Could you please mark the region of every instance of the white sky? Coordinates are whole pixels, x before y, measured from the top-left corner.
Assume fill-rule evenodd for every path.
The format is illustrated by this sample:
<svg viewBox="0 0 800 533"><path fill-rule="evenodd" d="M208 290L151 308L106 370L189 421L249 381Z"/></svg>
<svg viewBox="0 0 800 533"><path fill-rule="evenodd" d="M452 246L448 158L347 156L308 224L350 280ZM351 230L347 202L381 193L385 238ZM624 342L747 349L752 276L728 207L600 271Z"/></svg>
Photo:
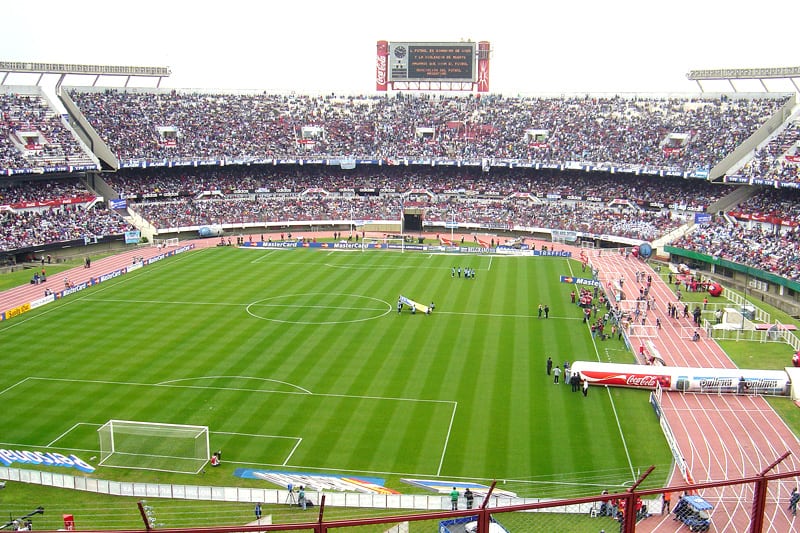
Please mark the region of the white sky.
<svg viewBox="0 0 800 533"><path fill-rule="evenodd" d="M169 66L173 75L162 82L162 87L258 89L269 91L374 93L376 41L490 41L493 50L490 67L490 91L514 94L593 92L697 92L697 85L684 76L691 69L787 66L800 66L796 28L796 4L788 0L733 1L675 0L664 2L617 0L610 1L464 0L457 2L430 0L311 0L289 1L226 0L221 2L173 0L80 0L68 1L42 0L32 3L3 1L0 60L95 64ZM789 81L766 81L770 91L794 90ZM37 78L11 75L5 84L35 83ZM763 90L757 81L737 82L738 90ZM730 90L726 82L704 82L705 90ZM106 77L104 85L119 84Z"/></svg>

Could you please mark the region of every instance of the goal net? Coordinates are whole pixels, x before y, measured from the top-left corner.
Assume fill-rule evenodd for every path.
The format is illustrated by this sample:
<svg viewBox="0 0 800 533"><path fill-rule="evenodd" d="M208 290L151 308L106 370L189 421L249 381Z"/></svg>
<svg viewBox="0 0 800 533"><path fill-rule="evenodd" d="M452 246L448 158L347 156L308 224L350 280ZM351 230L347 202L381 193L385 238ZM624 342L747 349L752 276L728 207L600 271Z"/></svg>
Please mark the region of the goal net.
<svg viewBox="0 0 800 533"><path fill-rule="evenodd" d="M100 445L100 460L99 465L111 467L150 470L178 473L199 473L210 458L209 433L207 426L200 426L117 420L110 420L98 429Z"/></svg>
<svg viewBox="0 0 800 533"><path fill-rule="evenodd" d="M405 242L403 238L388 238L362 237L362 251L371 248L385 250L393 249L404 252L405 248Z"/></svg>
<svg viewBox="0 0 800 533"><path fill-rule="evenodd" d="M736 329L745 330L755 330L755 324L742 313L741 309L727 307L723 309L722 323L718 327L719 329L738 330Z"/></svg>

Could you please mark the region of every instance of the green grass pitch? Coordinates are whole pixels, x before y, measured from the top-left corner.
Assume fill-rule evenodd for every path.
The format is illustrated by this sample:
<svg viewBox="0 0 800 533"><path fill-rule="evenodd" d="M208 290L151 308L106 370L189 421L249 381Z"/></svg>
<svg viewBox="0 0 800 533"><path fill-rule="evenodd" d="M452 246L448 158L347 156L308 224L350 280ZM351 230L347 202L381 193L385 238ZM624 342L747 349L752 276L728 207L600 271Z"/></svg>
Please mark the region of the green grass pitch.
<svg viewBox="0 0 800 533"><path fill-rule="evenodd" d="M75 453L85 460L98 455L97 427L112 419L210 426L211 448L223 450L223 468L214 470L214 484L234 485L243 481L231 475L234 468L243 467L381 476L401 492L413 490L399 481L402 476L486 481L505 480L505 488L530 496L593 494L632 482L640 470L657 465L649 484L661 487L670 471L670 454L643 391L592 388L587 398L544 375L548 355L558 364L576 359L630 361L621 341L593 342L577 308L568 301L573 286L559 283L559 275L580 275L580 264L563 258L425 254L421 253L243 249L225 247L187 253L104 283L0 325L4 370L0 378L0 408L4 414L0 447ZM107 479L155 480L153 472L99 467L94 475ZM400 294L426 305L434 301L437 309L429 316L395 311ZM160 474L159 482L202 483L196 476ZM452 278L451 267L475 268L476 279ZM550 319L536 319L536 306L549 304Z"/></svg>

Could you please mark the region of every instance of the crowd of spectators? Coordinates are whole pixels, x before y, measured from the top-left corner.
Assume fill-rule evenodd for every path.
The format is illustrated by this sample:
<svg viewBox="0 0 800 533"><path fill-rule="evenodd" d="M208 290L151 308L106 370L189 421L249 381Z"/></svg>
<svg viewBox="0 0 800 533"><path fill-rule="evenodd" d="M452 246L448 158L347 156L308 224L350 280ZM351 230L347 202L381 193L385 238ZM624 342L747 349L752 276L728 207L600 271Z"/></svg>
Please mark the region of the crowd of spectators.
<svg viewBox="0 0 800 533"><path fill-rule="evenodd" d="M58 179L39 179L35 180L25 179L8 179L0 180L0 206L10 206L35 203L45 204L50 203L63 203L65 200L90 196L94 196L78 177L66 177Z"/></svg>
<svg viewBox="0 0 800 533"><path fill-rule="evenodd" d="M754 195L739 204L728 212L739 216L720 216L705 224L699 224L689 233L675 241L671 245L766 271L793 280L800 280L800 190L763 188Z"/></svg>
<svg viewBox="0 0 800 533"><path fill-rule="evenodd" d="M438 225L451 221L500 229L517 227L565 230L646 240L653 240L685 223L687 204L698 211L733 189L699 180L695 182L665 178L660 188L647 187L648 178L633 176L613 178L603 173L596 173L507 170L490 176L477 169L473 174L459 169L367 168L352 171L332 170L327 167L297 169L267 166L259 169L252 167L232 167L184 170L174 169L121 171L106 178L109 184L128 197L130 207L159 229L182 228L210 224L265 225L288 221L311 221L398 220L404 205L423 208L425 221Z"/></svg>
<svg viewBox="0 0 800 533"><path fill-rule="evenodd" d="M123 197L135 199L182 196L196 196L204 192L218 191L224 195L234 194L240 191L256 191L301 193L313 189L321 189L329 193L373 189L377 192L409 193L413 191L426 191L432 195L488 196L500 198L526 194L542 198L561 197L599 198L606 202L619 199L638 205L661 204L665 206L676 204L693 211L703 211L710 205L733 190L731 186L713 184L701 179L658 178L656 187L652 177L594 172L494 168L489 174L479 169L416 166L362 166L345 171L323 165L298 167L294 166L253 165L183 169L129 169L106 175L105 180Z"/></svg>
<svg viewBox="0 0 800 533"><path fill-rule="evenodd" d="M305 196L301 199L270 197L258 199L213 199L197 200L186 198L173 201L142 204L133 207L143 217L160 229L184 228L210 224L231 224L264 225L290 221L326 222L333 221L348 223L355 221L397 221L401 217L403 202L401 198ZM498 229L510 229L515 227L550 228L651 240L684 223L683 218L664 213L627 208L611 208L578 202L537 204L500 202L460 202L451 201L424 206L426 220L439 225L449 220Z"/></svg>
<svg viewBox="0 0 800 533"><path fill-rule="evenodd" d="M169 202L158 202L135 205L133 209L155 226L160 229L187 227L211 224L263 224L295 221L399 220L403 202L399 198L389 199L374 197L346 197L329 198L321 196L305 196L301 199L286 197L282 198L242 199L213 199L197 200L186 198Z"/></svg>
<svg viewBox="0 0 800 533"><path fill-rule="evenodd" d="M733 223L721 217L700 227L670 245L694 251L718 258L738 263L769 272L796 281L800 280L800 234L795 227L783 230L756 225Z"/></svg>
<svg viewBox="0 0 800 533"><path fill-rule="evenodd" d="M0 220L0 250L6 252L34 246L42 246L59 242L81 239L88 243L99 237L107 235L117 235L134 228L125 222L117 213L99 207L87 208L83 205L63 205L57 208L21 210L4 212Z"/></svg>
<svg viewBox="0 0 800 533"><path fill-rule="evenodd" d="M755 194L728 211L732 214L737 215L743 219L750 219L768 222L773 220L780 221L780 225L800 225L800 192L796 189L779 189L764 187Z"/></svg>
<svg viewBox="0 0 800 533"><path fill-rule="evenodd" d="M780 98L672 98L576 97L538 98L534 97L417 95L373 96L324 96L261 94L206 94L171 91L145 92L110 89L99 92L70 91L70 95L107 144L125 161L221 158L340 157L369 158L442 158L468 160L487 158L537 161L547 163L576 161L687 170L712 167L757 129L786 101Z"/></svg>
<svg viewBox="0 0 800 533"><path fill-rule="evenodd" d="M768 144L754 154L753 158L746 163L738 173L748 178L755 178L790 183L800 183L800 118L791 123L780 133L770 140Z"/></svg>
<svg viewBox="0 0 800 533"><path fill-rule="evenodd" d="M44 98L37 94L0 93L0 170L30 169L92 164L92 159L84 150L71 131L62 121L61 117L52 109Z"/></svg>
<svg viewBox="0 0 800 533"><path fill-rule="evenodd" d="M455 219L460 222L502 228L517 226L571 230L651 240L684 223L684 217L676 214L675 205L700 210L732 189L697 180L662 178L660 188L647 187L648 178L634 175L613 177L603 173L566 172L507 169L485 173L478 170L401 167L366 167L347 171L324 166L299 168L294 166L240 167L126 170L106 175L107 184L129 198L130 207L159 229L193 227L209 224L272 224L289 221L368 220L398 220L404 204L425 208L425 220L440 223ZM80 237L118 233L130 229L116 213L81 205L95 198L80 179L69 177L60 179L6 180L0 186L0 205L8 205L0 234L0 248L5 251ZM67 205L78 199L78 206Z"/></svg>
<svg viewBox="0 0 800 533"><path fill-rule="evenodd" d="M91 241L96 237L120 234L133 228L116 212L92 204L96 197L77 177L68 177L59 179L39 179L35 180L7 179L0 182L0 206L4 206L0 214L0 251L7 252L34 246L42 246L77 239L85 239Z"/></svg>
<svg viewBox="0 0 800 533"><path fill-rule="evenodd" d="M366 167L345 171L322 166L299 169L295 167L252 166L182 170L166 169L121 171L108 177L106 182L129 199L131 207L158 228L188 227L203 224L240 223L244 224L273 223L282 221L369 220L396 220L404 203L425 209L425 220L439 223L455 219L459 222L509 228L516 226L560 229L652 240L684 223L684 217L677 212L688 210L701 211L732 189L700 180L688 181L676 178L663 178L658 188L648 186L648 178L633 175L613 177L604 173L567 172L508 169L485 173L477 170L401 167Z"/></svg>

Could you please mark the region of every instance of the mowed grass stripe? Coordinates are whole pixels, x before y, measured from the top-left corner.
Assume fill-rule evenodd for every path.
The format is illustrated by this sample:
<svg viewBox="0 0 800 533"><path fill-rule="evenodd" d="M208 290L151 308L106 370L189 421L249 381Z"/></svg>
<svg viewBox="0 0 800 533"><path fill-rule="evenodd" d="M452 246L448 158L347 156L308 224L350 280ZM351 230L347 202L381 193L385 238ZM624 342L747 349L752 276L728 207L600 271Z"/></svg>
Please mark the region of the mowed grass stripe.
<svg viewBox="0 0 800 533"><path fill-rule="evenodd" d="M399 361L404 374L398 378L407 382L409 368L414 368L417 358L428 357L408 335L427 320L432 318L419 315L412 317L407 309L399 316L394 312L382 320L386 327L362 326L363 334L348 336L339 343L344 352L353 354L347 358L348 365L333 377L333 387L354 394L372 394L385 389L374 382L375 366L382 367L385 361ZM367 448L359 447L353 449L352 453L358 455L358 460L374 465L376 461L386 461L386 457L396 457L404 461L393 465L393 470L408 468L406 453L393 454L393 450L402 450L401 444L415 439L406 437L407 433L414 436L419 424L427 424L427 419L417 420L407 417L404 424L402 418L392 417L395 413L409 413L409 407L402 402L383 402L379 405L373 402L359 416L349 420L342 430L357 435L362 435L371 427L388 418L393 420L392 430L383 436L382 442L398 443L384 448L371 441ZM426 274L418 269L397 268L383 269L382 294L406 293L405 287L420 286ZM412 465L419 465L419 460L415 459ZM412 297L417 297L413 293L407 293ZM363 390L366 383L369 390Z"/></svg>
<svg viewBox="0 0 800 533"><path fill-rule="evenodd" d="M475 394L463 399L463 415L475 409L475 402L485 402L486 409L482 413L486 418L476 429L458 424L452 453L448 455L447 471L454 472L462 471L472 462L484 476L499 463L504 463L504 458L511 448L510 443L526 439L524 430L512 438L509 434L509 427L517 426L511 406L516 400L512 398L509 389L511 364L515 356L509 342L514 326L519 320L512 318L491 318L477 321L473 342L479 345L481 356L491 363L481 369L481 383L485 385L477 389L484 398L476 398ZM508 291L523 296L526 290L524 286L500 283L500 279L508 276L510 263L497 261L494 265L493 271L468 282L489 285L488 290L478 292L481 301L476 306L492 313L502 314L508 300ZM475 436L480 426L486 426L488 421L488 429L479 440ZM496 450L505 450L505 453L496 453ZM473 447L472 441L477 441L477 446Z"/></svg>
<svg viewBox="0 0 800 533"><path fill-rule="evenodd" d="M530 405L536 396L531 394L530 383L531 367L530 362L535 353L537 329L533 319L526 316L533 314L525 307L518 309L520 317L499 321L495 341L499 362L494 381L494 393L492 397L493 421L498 430L492 433L497 437L492 446L506 447L506 454L488 453L484 472L500 471L506 475L513 468L523 467L526 471L531 467L532 461L528 450L538 445L531 432L533 422L530 418ZM502 295L502 308L514 308L514 302L526 300L525 296L531 292L528 277L519 277L516 286L498 284L495 294ZM507 261L497 266L499 277L514 279L519 263ZM513 387L518 381L521 385L518 391Z"/></svg>
<svg viewBox="0 0 800 533"><path fill-rule="evenodd" d="M4 412L4 421L2 434L0 438L4 443L37 446L45 446L75 423L73 414L75 409L88 409L95 400L91 389L84 391L76 390L70 382L45 382L31 379L4 393L0 398L0 404Z"/></svg>

